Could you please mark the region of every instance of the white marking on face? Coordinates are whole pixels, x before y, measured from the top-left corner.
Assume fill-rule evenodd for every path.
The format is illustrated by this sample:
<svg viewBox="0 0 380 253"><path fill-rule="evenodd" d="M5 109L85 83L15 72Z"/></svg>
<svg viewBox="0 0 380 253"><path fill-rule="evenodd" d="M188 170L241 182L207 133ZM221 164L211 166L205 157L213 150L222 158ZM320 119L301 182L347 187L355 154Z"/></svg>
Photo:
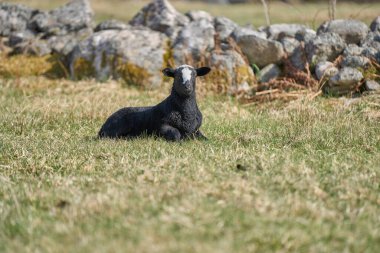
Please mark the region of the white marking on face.
<svg viewBox="0 0 380 253"><path fill-rule="evenodd" d="M188 68L186 67L182 69L182 74L183 84L187 83L186 82L191 80L192 71Z"/></svg>

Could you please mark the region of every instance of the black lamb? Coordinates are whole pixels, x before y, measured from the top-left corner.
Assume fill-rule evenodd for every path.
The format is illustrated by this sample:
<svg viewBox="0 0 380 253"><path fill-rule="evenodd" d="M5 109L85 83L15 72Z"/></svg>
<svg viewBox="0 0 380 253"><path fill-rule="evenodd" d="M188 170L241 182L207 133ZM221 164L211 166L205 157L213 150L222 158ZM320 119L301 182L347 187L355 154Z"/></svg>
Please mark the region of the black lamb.
<svg viewBox="0 0 380 253"><path fill-rule="evenodd" d="M210 68L204 67L195 69L187 65L183 65L175 69L167 68L163 70L164 75L175 78L171 93L165 100L155 106L147 107L126 107L119 110L112 114L106 121L101 128L98 135L102 138L131 138L139 136L143 134L160 136L170 141L179 141L185 139L191 138L208 139L201 133L200 129L202 122L202 115L197 105L195 87L196 89L196 77L205 75L210 72Z"/></svg>

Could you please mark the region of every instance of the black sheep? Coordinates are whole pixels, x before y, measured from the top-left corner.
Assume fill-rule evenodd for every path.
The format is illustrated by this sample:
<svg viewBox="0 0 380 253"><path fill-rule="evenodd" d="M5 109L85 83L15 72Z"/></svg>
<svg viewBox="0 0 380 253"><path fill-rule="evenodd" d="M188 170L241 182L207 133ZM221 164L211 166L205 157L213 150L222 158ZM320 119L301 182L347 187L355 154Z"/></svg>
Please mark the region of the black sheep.
<svg viewBox="0 0 380 253"><path fill-rule="evenodd" d="M187 65L183 65L175 69L167 68L163 70L164 75L175 78L170 96L160 103L155 106L147 107L126 107L117 111L108 118L100 130L98 135L102 138L106 137L111 138L130 138L139 136L145 133L149 135L155 135L160 136L170 141L178 141L189 138L194 138L207 139L199 129L202 123L202 115L197 105L195 89L197 76L204 76L210 72L210 68L206 67L202 67L197 69Z"/></svg>

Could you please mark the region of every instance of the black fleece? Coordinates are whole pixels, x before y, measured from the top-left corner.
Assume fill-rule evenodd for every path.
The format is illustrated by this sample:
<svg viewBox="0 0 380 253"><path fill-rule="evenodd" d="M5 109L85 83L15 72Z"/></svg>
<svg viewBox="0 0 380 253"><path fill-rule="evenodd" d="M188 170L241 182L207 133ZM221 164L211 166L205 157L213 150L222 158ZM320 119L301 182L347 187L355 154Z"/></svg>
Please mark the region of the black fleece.
<svg viewBox="0 0 380 253"><path fill-rule="evenodd" d="M197 105L195 90L195 77L207 74L211 70L207 68L194 69L190 66L184 65L175 70L167 68L163 71L165 75L174 77L174 83L170 95L163 101L155 106L147 107L126 107L117 111L109 117L99 131L99 137L118 138L131 138L139 136L143 134L160 136L170 141L178 141L189 138L199 138L206 139L199 129L202 123L202 115ZM192 74L191 80L183 80L181 72L186 67Z"/></svg>

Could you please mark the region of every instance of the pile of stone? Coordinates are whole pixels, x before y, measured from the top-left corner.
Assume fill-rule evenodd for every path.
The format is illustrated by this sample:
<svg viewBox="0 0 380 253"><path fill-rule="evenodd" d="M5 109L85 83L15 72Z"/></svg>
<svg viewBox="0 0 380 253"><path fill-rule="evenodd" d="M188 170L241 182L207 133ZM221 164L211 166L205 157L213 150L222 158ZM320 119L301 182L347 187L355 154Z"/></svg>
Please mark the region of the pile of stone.
<svg viewBox="0 0 380 253"><path fill-rule="evenodd" d="M169 65L191 64L196 65L210 65L213 69L212 81L228 84L227 93L250 89L258 82L265 83L287 75L283 65L290 63L297 70L312 73L323 85L324 92L332 94L347 94L364 87L368 90L380 89L380 85L365 74L372 71L374 63L380 64L380 17L376 18L369 27L360 21L352 20L337 20L326 22L315 31L303 25L295 24L277 24L256 29L252 27L242 27L226 17L214 17L205 11L191 11L185 14L180 13L166 0L155 0L143 8L128 24L115 20L108 20L93 27L91 8L87 0L74 0L63 7L47 12L31 9L20 5L0 4L0 36L5 37L7 45L12 48L12 53L24 53L43 55L54 53L60 55L73 78L83 73L88 73L101 80L109 78L123 78L129 82L149 88L160 87L162 80L160 70ZM261 69L256 77L252 69ZM91 73L82 70L92 68Z"/></svg>

